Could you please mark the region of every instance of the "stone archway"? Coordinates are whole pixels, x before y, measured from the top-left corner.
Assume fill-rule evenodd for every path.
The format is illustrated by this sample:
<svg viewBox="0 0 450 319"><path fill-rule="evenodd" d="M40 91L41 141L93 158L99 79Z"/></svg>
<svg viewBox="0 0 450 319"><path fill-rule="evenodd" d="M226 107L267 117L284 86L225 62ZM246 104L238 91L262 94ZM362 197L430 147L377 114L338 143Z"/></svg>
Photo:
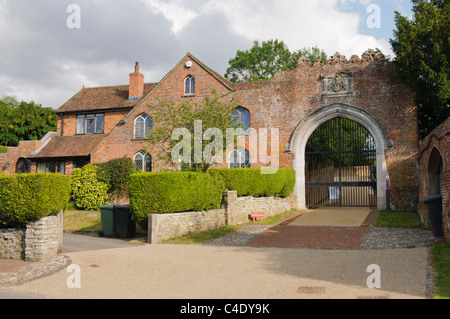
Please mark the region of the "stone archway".
<svg viewBox="0 0 450 319"><path fill-rule="evenodd" d="M391 148L391 144L389 140L385 129L370 113L363 109L348 105L342 104L333 104L319 108L304 118L295 129L291 137L288 150L295 155L293 166L296 172L296 181L294 190L297 200L297 205L298 209L306 209L306 201L305 196L306 192L305 177L305 151L308 140L312 133L322 124L336 117L346 118L359 123L369 131L375 141L376 147L377 209L386 209L386 178L388 174L385 155L385 150Z"/></svg>

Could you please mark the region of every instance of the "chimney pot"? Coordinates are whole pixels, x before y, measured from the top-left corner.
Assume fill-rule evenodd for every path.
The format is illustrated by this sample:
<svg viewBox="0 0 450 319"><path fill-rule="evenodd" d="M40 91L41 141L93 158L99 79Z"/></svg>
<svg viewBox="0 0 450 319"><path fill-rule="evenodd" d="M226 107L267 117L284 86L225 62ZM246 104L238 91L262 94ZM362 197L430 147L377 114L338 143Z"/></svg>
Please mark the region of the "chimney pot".
<svg viewBox="0 0 450 319"><path fill-rule="evenodd" d="M141 96L143 95L144 91L144 75L139 72L139 62L136 62L135 67L135 71L134 73L130 73L129 90L129 96L128 100L131 101L138 101Z"/></svg>

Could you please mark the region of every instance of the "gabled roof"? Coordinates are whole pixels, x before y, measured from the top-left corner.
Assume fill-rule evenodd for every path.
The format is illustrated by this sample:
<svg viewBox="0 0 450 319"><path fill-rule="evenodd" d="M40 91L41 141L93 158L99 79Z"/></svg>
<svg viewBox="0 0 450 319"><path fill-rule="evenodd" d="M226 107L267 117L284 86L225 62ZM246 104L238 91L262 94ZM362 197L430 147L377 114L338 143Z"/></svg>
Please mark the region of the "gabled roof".
<svg viewBox="0 0 450 319"><path fill-rule="evenodd" d="M144 86L144 94L138 101L130 102L128 101L129 89L129 85L123 85L87 88L83 88L69 100L56 110L57 113L79 112L83 112L95 110L118 109L128 108L131 109L135 106L150 92L156 87L157 83L146 83Z"/></svg>
<svg viewBox="0 0 450 319"><path fill-rule="evenodd" d="M221 83L230 90L232 91L233 89L233 84L224 77L204 64L189 52L185 55L185 56L177 65L174 69L188 57L192 59L193 60L204 69L214 77Z"/></svg>
<svg viewBox="0 0 450 319"><path fill-rule="evenodd" d="M124 118L124 120L127 120L141 104L149 98L172 74L187 58L191 59L209 73L223 85L232 92L233 90L233 84L226 79L218 73L214 71L207 66L199 60L189 52L166 74L160 82L155 84L154 86L148 93L144 93L143 97L136 102L134 106L130 111ZM115 126L105 137L92 151L93 151L105 142L108 138L114 134L118 127L119 126Z"/></svg>
<svg viewBox="0 0 450 319"><path fill-rule="evenodd" d="M28 157L33 159L56 158L84 157L89 156L92 151L105 136L105 134L97 134L93 135L86 135L64 136L53 136L51 140L35 155Z"/></svg>

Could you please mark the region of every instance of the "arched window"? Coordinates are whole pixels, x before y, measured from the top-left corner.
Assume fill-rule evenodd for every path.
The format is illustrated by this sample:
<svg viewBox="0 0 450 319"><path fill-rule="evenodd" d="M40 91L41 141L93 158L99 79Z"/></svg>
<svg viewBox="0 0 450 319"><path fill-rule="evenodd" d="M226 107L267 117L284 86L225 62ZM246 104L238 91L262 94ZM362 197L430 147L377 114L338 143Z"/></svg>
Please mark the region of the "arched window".
<svg viewBox="0 0 450 319"><path fill-rule="evenodd" d="M139 151L134 157L134 161L135 167L137 171L147 172L151 172L152 170L152 159L151 155L144 151Z"/></svg>
<svg viewBox="0 0 450 319"><path fill-rule="evenodd" d="M244 132L249 132L250 124L250 119L251 119L249 110L240 106L233 111L231 116L232 120L233 123L237 125L241 128L245 130Z"/></svg>
<svg viewBox="0 0 450 319"><path fill-rule="evenodd" d="M249 168L250 166L250 153L248 150L241 147L236 148L238 149L233 150L230 154L230 168Z"/></svg>
<svg viewBox="0 0 450 319"><path fill-rule="evenodd" d="M195 79L193 76L189 75L188 75L185 80L185 95L191 95L195 94Z"/></svg>
<svg viewBox="0 0 450 319"><path fill-rule="evenodd" d="M135 134L134 134L136 139L148 137L151 132L153 128L153 122L151 117L150 117L146 114L140 114L135 120Z"/></svg>

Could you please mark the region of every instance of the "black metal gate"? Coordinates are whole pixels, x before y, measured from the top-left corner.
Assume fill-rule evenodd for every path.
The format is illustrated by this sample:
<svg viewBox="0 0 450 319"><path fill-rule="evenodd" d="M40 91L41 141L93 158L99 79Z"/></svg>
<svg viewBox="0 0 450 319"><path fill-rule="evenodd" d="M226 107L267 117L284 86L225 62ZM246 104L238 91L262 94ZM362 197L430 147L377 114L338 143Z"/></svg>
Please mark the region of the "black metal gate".
<svg viewBox="0 0 450 319"><path fill-rule="evenodd" d="M367 207L376 206L376 148L374 140L370 133L360 123L344 118L335 118L321 125L310 137L307 144L305 157L306 201L308 207L329 206L346 206Z"/></svg>

